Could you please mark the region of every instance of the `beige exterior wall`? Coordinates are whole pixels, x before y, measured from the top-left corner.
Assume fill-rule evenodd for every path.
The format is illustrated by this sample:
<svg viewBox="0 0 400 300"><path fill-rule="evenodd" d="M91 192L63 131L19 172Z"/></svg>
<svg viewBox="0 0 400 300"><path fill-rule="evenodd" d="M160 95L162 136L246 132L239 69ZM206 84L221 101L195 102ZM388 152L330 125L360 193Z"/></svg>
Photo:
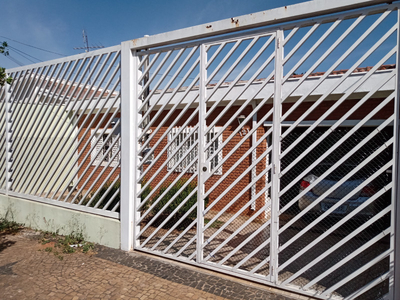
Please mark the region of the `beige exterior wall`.
<svg viewBox="0 0 400 300"><path fill-rule="evenodd" d="M76 167L76 151L74 151L74 143L76 143L76 132L71 120L66 112L63 112L65 107L30 104L17 104L14 110L14 118L15 128L12 130L18 134L14 137L14 146L13 165L16 176L14 182L13 190L18 191L30 191L31 189L40 191L44 188L46 193L52 185L56 187L60 185L62 189L66 188L74 176L74 170L67 174L68 171ZM33 173L29 170L40 170ZM53 175L60 172L60 176ZM26 182L30 182L29 186ZM47 149L47 151L40 150Z"/></svg>

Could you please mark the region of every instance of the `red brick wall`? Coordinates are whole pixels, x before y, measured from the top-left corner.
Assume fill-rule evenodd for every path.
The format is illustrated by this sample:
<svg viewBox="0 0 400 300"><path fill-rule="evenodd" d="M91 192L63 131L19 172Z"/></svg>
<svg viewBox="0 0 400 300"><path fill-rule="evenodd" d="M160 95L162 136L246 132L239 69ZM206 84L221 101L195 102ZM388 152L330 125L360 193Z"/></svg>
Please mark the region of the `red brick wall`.
<svg viewBox="0 0 400 300"><path fill-rule="evenodd" d="M109 170L106 170L100 177L100 174L105 167L99 166L95 172L96 165L90 165L91 159L91 155L87 153L89 153L91 149L91 133L103 116L103 114L89 116L87 121L83 123L86 118L86 115L81 115L78 123L79 131L78 139L79 143L78 150L79 157L78 162L79 166L78 173L78 189L82 188L85 192L95 181L96 183L91 191L96 191L103 183L108 175L112 171L113 167L108 167ZM118 175L120 172L120 167L118 166L112 175L107 182L111 183ZM100 126L100 129L103 129L107 124L112 115L110 113ZM84 134L86 130L91 123L94 117L96 117L96 120L94 120L93 124L86 134ZM121 114L116 114L118 118ZM85 171L88 166L89 167L85 173ZM86 147L83 146L87 143ZM83 158L87 155L86 159Z"/></svg>
<svg viewBox="0 0 400 300"><path fill-rule="evenodd" d="M215 201L223 192L228 191L214 206L213 210L218 211L222 209L251 182L251 172L247 173L236 185L230 186L251 164L251 153L211 192L209 199L209 205ZM99 179L98 177L104 167L100 166L94 174L90 175L96 166L90 166L85 174L82 174L90 162L90 154L84 162L83 158L91 147L90 140L87 147L83 148L84 144L90 138L91 130L83 137L83 133L91 121L93 117L92 115L86 123L79 122L79 128L83 128L79 135L79 188L83 185L86 180L89 180L83 189L87 189L93 182L97 180L96 189L105 179L110 171L106 171ZM146 182L160 169L159 174L150 183L153 188L167 176L167 167L160 168L167 158L167 150L145 176ZM231 108L221 116L224 107L219 107L207 118L206 122L209 126L216 117L220 118L215 126L224 126L240 107L236 106ZM244 155L251 145L251 136L239 147L223 165L222 174L226 173L233 164ZM361 119L384 100L382 99L370 99L352 114L348 119ZM346 100L325 119L328 120L337 120L352 108L360 100ZM324 101L305 118L305 120L316 120L333 105L336 101ZM235 213L252 198L250 187L226 212ZM153 147L173 121L178 117L181 111L177 110L166 122L150 142L150 146ZM306 102L299 105L284 121L295 121L315 102ZM393 112L393 101L392 101L372 117L372 119L387 119ZM237 133L223 149L223 157L227 156L230 151L244 138ZM264 206L265 198L262 194L256 202L256 210L251 210L249 206L243 214L250 216ZM236 117L222 134L224 142L239 125ZM220 179L221 175L214 175L204 183L206 192ZM180 118L175 126L182 126L195 109L190 109ZM166 136L155 150L155 157L168 145ZM257 148L257 158L267 150L267 145L265 139ZM169 111L163 111L151 128L154 132L157 126L166 116ZM255 184L257 193L265 187L265 175ZM164 185L169 184L182 173L174 172L165 179ZM273 107L269 104L261 108L258 113L258 120ZM266 158L257 164L257 174L261 173L266 167ZM257 139L261 138L267 128L260 126L257 130ZM247 116L251 114L253 108L249 106L239 113ZM283 115L294 103L284 103L282 109ZM194 126L199 122L196 115L188 126ZM110 182L120 173L119 167L111 177ZM188 173L181 177L188 180L194 174ZM241 125L245 129L251 129L251 121L247 124ZM111 116L110 114L101 126L103 128ZM102 115L98 115L95 124L101 119ZM197 184L197 176L192 181ZM260 218L264 218L264 214L260 214ZM269 121L273 120L271 115ZM153 118L155 113L151 113ZM143 169L146 170L146 164Z"/></svg>
<svg viewBox="0 0 400 300"><path fill-rule="evenodd" d="M215 201L222 193L227 192L213 207L212 210L219 211L228 205L251 181L251 172L248 172L236 185L230 186L251 164L251 153L212 191L209 197L209 205ZM236 106L231 108L221 116L224 107L219 107L206 119L209 126L216 117L220 118L215 126L224 126L232 116L240 107ZM225 174L234 163L244 155L251 145L251 136L237 149L223 165L223 170L222 174ZM363 118L378 105L384 100L382 99L370 99L352 114L350 115L349 120L358 120ZM338 120L353 107L360 100L347 100L324 119L329 120ZM304 120L316 120L331 107L337 101L324 101L313 110ZM241 209L251 199L251 190L250 188L226 211L229 213L234 213ZM314 102L306 102L299 105L286 119L286 121L292 121L296 120L314 104ZM149 145L154 146L171 123L179 116L180 110L177 110L157 133ZM393 112L393 100L371 118L374 119L387 119ZM238 132L223 149L223 157L226 157L231 150L241 141L242 137ZM159 170L162 164L167 158L167 152L165 152L159 160L146 175L144 179L149 180L154 173ZM256 210L251 210L249 206L242 214L250 216L264 206L265 196L262 194L256 202ZM223 133L223 140L224 142L239 125L235 118ZM153 187L167 176L167 167L163 167L160 171L158 175L152 180L151 185ZM206 193L221 177L220 175L215 175L206 181L205 186ZM195 109L190 109L184 116L180 118L175 126L182 126ZM258 120L271 109L273 105L266 105L258 111ZM257 193L265 187L266 179L264 175L260 180L257 181L256 188ZM257 148L257 158L267 150L267 145L265 140ZM167 144L167 138L166 136L155 150L155 158ZM154 132L157 124L166 117L168 111L163 111L151 128ZM259 174L266 168L266 159L264 158L257 166L257 174ZM170 183L182 173L174 172L166 179L165 184ZM257 129L257 139L261 138L267 128L262 126ZM284 115L294 103L283 103L282 112ZM252 108L253 107L249 106L239 113L247 116L251 114ZM194 126L198 123L197 116L190 122L189 126ZM248 124L242 125L244 129L251 129L251 121ZM183 178L187 179L193 174L184 174ZM193 181L198 181L196 176ZM261 213L260 218L265 216ZM273 120L271 115L269 121Z"/></svg>
<svg viewBox="0 0 400 300"><path fill-rule="evenodd" d="M251 171L246 174L238 183L229 188L232 183L250 166L251 160L251 152L209 195L209 205L213 203L223 192L228 191L213 207L212 210L218 211L222 209L250 183L251 179ZM166 166L160 169L167 158L167 153L166 151L146 175L144 180L149 181L156 172L160 171L158 175L150 181L153 188L162 180L165 180L165 185L170 183L182 173L174 172L166 178L168 171ZM238 159L242 157L249 148L251 144L251 137L244 141L242 145L237 149L223 165L222 170L222 174L226 174L229 169ZM232 213L236 212L251 199L251 189L249 188L241 197L230 206L227 212ZM154 138L150 141L150 146L153 147L173 121L179 116L180 110L177 110L172 116L156 134ZM231 150L236 146L242 138L238 132L233 139L223 148L223 157L226 157ZM235 112L240 107L234 107L221 117L216 126L223 126ZM223 133L223 140L224 142L239 125L236 118L227 128ZM264 195L262 195L256 202L256 210L251 210L249 206L243 213L247 215L251 215L264 206ZM213 175L205 182L205 190L206 192L223 176L219 175ZM210 125L215 118L221 114L223 107L218 107L210 116L207 120L207 125ZM155 150L155 158L167 145L167 137L165 137ZM176 126L181 126L189 117L195 109L191 109L177 122ZM265 187L265 175L255 184L257 193ZM266 149L266 143L264 140L257 149L257 156L261 155ZM257 175L265 168L265 158L257 166ZM164 111L158 119L153 125L159 124L160 121L164 119L168 111ZM250 114L252 110L251 105L240 113L246 115ZM257 136L260 137L264 134L264 128L260 127L257 131ZM188 126L195 126L198 121L196 116ZM186 173L182 178L187 179L194 174ZM250 129L249 125L244 125L244 129ZM154 133L156 126L151 127ZM193 179L197 183L197 176ZM260 218L265 217L261 213Z"/></svg>

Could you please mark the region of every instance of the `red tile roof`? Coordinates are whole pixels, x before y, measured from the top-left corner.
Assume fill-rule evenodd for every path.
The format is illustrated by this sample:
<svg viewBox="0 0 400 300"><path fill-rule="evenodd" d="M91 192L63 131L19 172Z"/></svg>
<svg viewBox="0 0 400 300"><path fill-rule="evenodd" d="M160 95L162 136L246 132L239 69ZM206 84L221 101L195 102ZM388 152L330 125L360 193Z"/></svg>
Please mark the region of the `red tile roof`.
<svg viewBox="0 0 400 300"><path fill-rule="evenodd" d="M352 73L368 72L369 71L374 67L371 66L367 66L369 67L364 67L356 68ZM393 69L397 66L394 64L389 64L387 65L382 65L382 66L378 68L378 70L382 70ZM337 70L333 71L330 75L340 75L344 74L349 70L347 69L343 69L341 70ZM309 74L309 77L314 76L322 76L326 73L324 72L317 72ZM295 74L297 75L292 75L291 78L298 78L303 76L303 74Z"/></svg>

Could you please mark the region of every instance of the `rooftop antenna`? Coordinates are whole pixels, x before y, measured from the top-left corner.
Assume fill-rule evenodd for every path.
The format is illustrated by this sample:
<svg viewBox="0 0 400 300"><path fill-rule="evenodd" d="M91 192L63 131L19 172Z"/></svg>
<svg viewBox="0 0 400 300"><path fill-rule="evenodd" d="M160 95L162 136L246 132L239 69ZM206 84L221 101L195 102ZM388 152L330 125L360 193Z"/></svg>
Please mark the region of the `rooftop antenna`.
<svg viewBox="0 0 400 300"><path fill-rule="evenodd" d="M82 34L84 47L76 47L72 49L77 50L85 50L85 52L89 52L92 49L97 49L104 48L104 46L89 46L88 39L87 35L84 29L83 28Z"/></svg>
<svg viewBox="0 0 400 300"><path fill-rule="evenodd" d="M72 49L76 50L80 50L84 49L87 54L90 50L91 49L97 49L104 48L104 46L89 46L88 39L87 35L84 29L83 28L82 33L84 47L76 47ZM91 80L89 79L88 83L91 84ZM89 68L89 73L90 71L90 66Z"/></svg>

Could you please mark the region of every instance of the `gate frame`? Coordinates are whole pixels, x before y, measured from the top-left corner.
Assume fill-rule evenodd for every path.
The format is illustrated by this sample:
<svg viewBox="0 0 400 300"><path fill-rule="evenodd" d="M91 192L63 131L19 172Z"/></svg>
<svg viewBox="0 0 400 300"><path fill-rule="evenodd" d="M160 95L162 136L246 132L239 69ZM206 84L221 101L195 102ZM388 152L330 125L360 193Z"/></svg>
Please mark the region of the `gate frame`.
<svg viewBox="0 0 400 300"><path fill-rule="evenodd" d="M200 59L199 70L200 74L199 83L199 112L198 147L199 147L198 151L199 155L198 159L197 176L198 185L197 198L197 221L196 254L196 262L200 264L203 260L203 249L202 245L204 240L203 226L204 228L204 217L203 213L204 209L204 202L203 200L205 192L205 178L204 173L207 172L207 167L205 164L205 151L204 134L206 130L206 106L205 102L206 98L206 91L207 69L206 71L207 55L205 44L201 44L199 49L200 51Z"/></svg>
<svg viewBox="0 0 400 300"><path fill-rule="evenodd" d="M136 192L136 188L133 184L138 175L135 171L135 167L138 159L136 153L137 151L135 142L136 138L135 121L137 124L135 113L137 109L136 105L137 86L131 83L137 82L135 77L138 72L134 72L136 64L135 59L132 49L133 43L129 41L121 44L121 151L121 178L120 203L121 207L120 214L121 238L121 249L125 251L132 251L134 248L134 238L137 234L134 230L134 221L136 217L134 211L134 204L132 200Z"/></svg>
<svg viewBox="0 0 400 300"><path fill-rule="evenodd" d="M121 65L121 74L122 78L121 89L121 178L125 178L121 182L121 249L128 251L138 250L136 221L140 214L134 211L135 207L134 202L140 203L140 198L135 197L140 186L134 183L140 174L136 166L139 160L138 146L136 142L138 134L137 125L141 115L136 113L140 101L136 96L140 88L136 84L138 59L135 53L140 50L187 42L203 38L208 38L228 33L238 32L237 35L244 35L243 30L266 26L272 26L262 31L271 31L276 30L278 48L275 53L284 53L279 51L279 44L283 35L282 25L286 22L297 21L295 25L300 25L302 19L330 14L339 13L374 6L378 9L387 7L386 0L337 0L335 4L327 0L317 0L310 2L302 3L209 23L187 28L122 42ZM393 193L395 201L392 214L395 218L394 231L394 261L400 261L400 204L398 200L400 196L399 186L400 182L399 170L400 166L399 152L400 146L400 123L399 119L400 113L399 105L400 89L399 63L397 63L397 100L395 106L394 136L395 140L394 147L394 162ZM277 272L273 266L278 263L271 260L270 274L271 281L260 280L256 278L240 274L243 278L291 291L295 291L289 286L281 286L277 284ZM400 266L394 263L394 276L393 289L388 291L394 299L400 299ZM233 273L209 265L201 264L202 256L201 247L197 247L196 262L184 261L187 263L228 274ZM279 218L272 202L272 218L271 226L273 234L280 226L275 221ZM400 36L400 7L398 11L397 54L397 62L400 62L399 46ZM273 166L272 183L279 181L279 164ZM271 236L271 250L277 251L278 241L278 234ZM279 119L275 117L280 114L279 105L274 110L274 128L280 128ZM198 182L204 193L204 185L200 175L202 161L199 155ZM273 150L273 157L279 156L280 149L276 146ZM204 55L204 43L200 41L193 42L201 44L200 55ZM198 205L198 218L202 220L202 205ZM204 226L198 226L197 231L197 245L201 242L199 229ZM200 90L199 108L204 97L204 91ZM275 139L280 137L280 130L272 132ZM272 184L272 196L280 191ZM204 81L204 72L200 76L200 86L206 88L201 82ZM282 58L277 54L275 64ZM282 68L275 68L275 72L282 72ZM274 96L274 102L281 98ZM393 4L398 4L400 0L395 0ZM159 254L164 257L170 258L168 255ZM139 250L154 254L154 252ZM200 140L199 147L203 144ZM201 120L201 108L199 114ZM200 193L197 196L202 199ZM200 225L204 224L200 220Z"/></svg>
<svg viewBox="0 0 400 300"><path fill-rule="evenodd" d="M284 57L283 46L283 41L284 37L283 30L279 29L276 31L275 46L275 63L274 70L275 74L274 87L273 112L272 139L272 151L271 164L273 162L271 176L271 220L270 231L271 235L270 250L270 254L271 260L269 273L271 283L277 284L278 280L278 270L279 262L278 257L279 241L279 237L278 233L279 229L279 214L278 214L280 205L279 201L280 181L280 175L279 177L281 166L280 162L281 146L281 133L282 101L282 90L283 68L283 61Z"/></svg>
<svg viewBox="0 0 400 300"><path fill-rule="evenodd" d="M400 261L400 201L399 203L400 195L400 191L399 187L400 183L400 176L399 178L400 167L400 107L399 103L400 99L400 78L399 74L400 70L400 50L399 52L400 44L400 8L397 13L398 22L397 31L397 55L396 59L397 79L396 77L397 100L394 105L394 113L395 115L393 129L393 135L395 139L393 155L394 162L392 199L395 200L392 215L395 218L394 223L394 244L393 254L394 258L393 275L393 287L391 291L389 288L389 295L394 299L400 299L400 265L395 263Z"/></svg>

